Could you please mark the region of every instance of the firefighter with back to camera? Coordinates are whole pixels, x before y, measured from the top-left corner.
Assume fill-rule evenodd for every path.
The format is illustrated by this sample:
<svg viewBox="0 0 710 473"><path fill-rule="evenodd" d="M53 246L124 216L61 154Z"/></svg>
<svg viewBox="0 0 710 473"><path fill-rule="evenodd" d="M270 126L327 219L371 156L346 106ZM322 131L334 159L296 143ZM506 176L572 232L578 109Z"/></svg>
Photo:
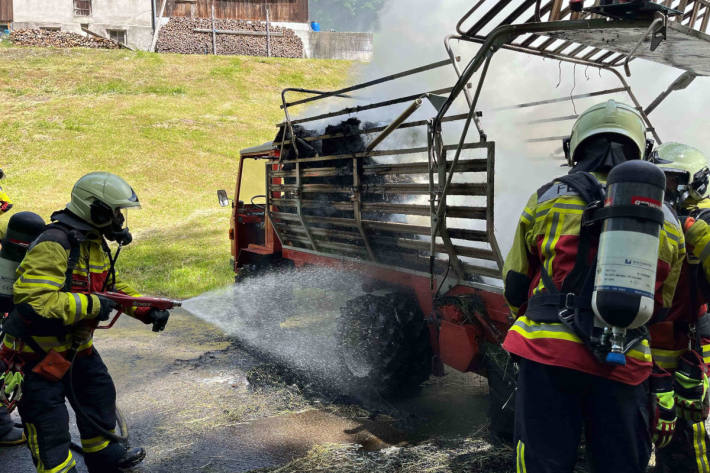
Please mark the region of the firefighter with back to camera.
<svg viewBox="0 0 710 473"><path fill-rule="evenodd" d="M503 345L520 363L515 412L515 441L518 472L536 473L569 472L574 469L583 432L589 466L594 473L645 473L653 443L663 444L672 432L674 421L664 408L672 377L654 368L648 338L647 322L669 311L685 254L683 233L671 209L663 204L665 177L661 170L645 160L652 147L642 118L633 107L610 100L592 107L579 116L563 146L571 167L569 174L542 186L529 200L522 213L511 250L504 264L505 297L516 318Z"/></svg>
<svg viewBox="0 0 710 473"><path fill-rule="evenodd" d="M85 175L76 182L66 209L53 213L52 222L32 243L17 270L17 279L13 287L14 307L5 325L6 334L2 343L2 352L18 355L24 363L23 395L17 406L24 424L31 454L38 473L76 473L76 466L70 450L69 416L64 402L67 398L76 414L85 462L90 473L110 473L123 471L141 462L145 455L144 448L127 448L123 438L115 434L116 418L116 390L107 369L93 344L93 332L99 321L107 320L118 304L96 293L111 290L133 296L140 295L118 276L107 240L126 245L133 239L124 224L126 210L140 207L138 198L132 188L121 178L109 173L98 172ZM160 331L164 329L169 317L168 311L137 307L129 314Z"/></svg>
<svg viewBox="0 0 710 473"><path fill-rule="evenodd" d="M657 365L673 374L676 412L678 419L674 436L666 448L656 450L656 473L684 472L710 473L710 458L708 454L708 436L704 422L708 415L708 388L707 365L710 359L710 317L707 313L707 302L710 298L710 231L706 222L710 221L710 199L708 195L708 183L710 172L707 158L698 150L682 143L665 143L654 152L653 160L666 174L666 201L675 208L684 229L687 253L670 312L665 320L659 320L650 327L652 354Z"/></svg>

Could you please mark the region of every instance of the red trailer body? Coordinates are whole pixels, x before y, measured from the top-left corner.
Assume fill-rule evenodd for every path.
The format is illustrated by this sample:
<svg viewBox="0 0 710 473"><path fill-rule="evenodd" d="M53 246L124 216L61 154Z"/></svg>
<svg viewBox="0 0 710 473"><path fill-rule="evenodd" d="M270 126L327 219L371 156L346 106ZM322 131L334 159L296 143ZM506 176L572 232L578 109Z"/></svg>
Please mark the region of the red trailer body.
<svg viewBox="0 0 710 473"><path fill-rule="evenodd" d="M580 12L561 8L560 2L526 2L499 23L494 23L502 2L480 1L457 24L457 34L445 38L449 59L332 92L288 88L281 93L285 115L274 141L241 152L230 230L235 273L288 262L296 266L311 265L333 267L367 276L373 287L389 288L394 296L392 309L382 300L358 300L344 314L368 319L368 307L394 314L404 308L401 295L414 302L426 325L432 357L426 371L441 373L445 364L458 370L490 375L485 353L500 344L512 321L502 294L502 258L494 231L495 144L483 131L478 103L492 56L501 49L598 68L619 80L619 87L573 96L549 98L495 108L492 113L544 106L569 100L603 100L607 95L622 94L639 110L658 143L660 138L647 116L669 93L688 85L696 75L710 74L707 55L672 54L680 48L707 51L708 36L693 29L698 23L692 18L662 21L668 8L650 3L635 17L626 13L616 19L614 5ZM353 99L356 92L410 76L450 66L460 77L452 87L346 107L295 120L288 111L308 103ZM619 70L636 56L685 70L684 74L648 108L644 110ZM265 160L266 186L265 204L242 203L241 186L246 159ZM450 41L480 45L465 68L460 68ZM532 123L559 123L561 134L567 134L575 114L537 120ZM348 119L381 109L386 120L373 123ZM437 114L422 118L414 115L427 100ZM650 51L640 45L649 33L654 39ZM463 102L466 113L454 113L455 101ZM534 141L559 141L559 135ZM398 133L406 134L406 140L391 139ZM444 129L457 131L455 141ZM291 93L305 98L289 101ZM424 143L411 144L416 137ZM470 87L475 76L479 84Z"/></svg>

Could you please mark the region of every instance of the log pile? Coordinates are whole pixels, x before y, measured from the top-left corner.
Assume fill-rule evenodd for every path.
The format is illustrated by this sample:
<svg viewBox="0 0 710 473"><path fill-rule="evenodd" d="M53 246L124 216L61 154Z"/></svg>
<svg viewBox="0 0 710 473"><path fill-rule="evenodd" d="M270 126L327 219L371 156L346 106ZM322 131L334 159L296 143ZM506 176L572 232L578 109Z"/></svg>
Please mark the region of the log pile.
<svg viewBox="0 0 710 473"><path fill-rule="evenodd" d="M212 20L201 18L171 18L168 23L161 28L156 48L156 52L166 52L188 54L212 54L212 33L194 32L195 29L212 29ZM226 55L236 55L267 56L267 41L265 36L259 36L224 34L217 33L216 38L217 54ZM279 27L270 26L270 32L281 36L271 36L271 56L278 57L298 58L303 57L303 45L300 38L291 29ZM225 31L245 31L266 32L266 27L265 23L226 19L215 19L215 29Z"/></svg>
<svg viewBox="0 0 710 473"><path fill-rule="evenodd" d="M115 49L120 48L117 43L108 39L105 39L68 32L60 31L50 31L35 29L26 29L11 32L10 37L11 42L16 45L42 47L70 48L79 47L92 48Z"/></svg>

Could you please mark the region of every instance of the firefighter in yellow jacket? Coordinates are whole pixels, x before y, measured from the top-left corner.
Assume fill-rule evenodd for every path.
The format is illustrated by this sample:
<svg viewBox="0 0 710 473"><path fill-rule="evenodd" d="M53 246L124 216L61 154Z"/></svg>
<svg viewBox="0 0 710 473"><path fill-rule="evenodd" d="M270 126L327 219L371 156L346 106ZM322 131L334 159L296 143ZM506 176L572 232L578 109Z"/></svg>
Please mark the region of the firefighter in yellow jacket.
<svg viewBox="0 0 710 473"><path fill-rule="evenodd" d="M112 380L93 343L93 331L98 321L107 320L116 306L112 301L93 293L111 290L135 296L139 294L118 277L107 239L128 245L132 237L124 226L126 209L140 207L139 200L132 188L117 175L101 172L87 174L76 182L66 209L52 214L52 222L33 243L17 271L18 278L13 288L15 306L5 326L7 332L1 349L16 351L25 363L23 396L18 406L28 438L28 444L38 473L76 473L75 461L70 450L69 418L64 399L69 399L76 414L86 464L90 473L111 473L125 470L141 462L145 455L143 448L127 448L120 437L116 436L116 391ZM167 311L149 310L132 314L158 331L164 328L169 316Z"/></svg>
<svg viewBox="0 0 710 473"><path fill-rule="evenodd" d="M585 436L587 455L592 472L645 473L650 456L652 439L662 443L673 432L675 413L667 401L673 401L672 379L664 375L661 391L654 389L654 398L664 401L651 407L648 386L652 371L651 349L643 328L625 340L630 345L624 365L606 363L599 353L605 346L598 339L591 307L593 274L596 246L582 230L582 218L588 204L605 200L603 185L612 167L630 160L644 159L649 150L644 122L634 108L610 100L590 108L577 119L565 147L569 163L573 166L568 176L561 177L540 188L529 200L522 213L511 250L504 264L505 297L516 318L502 346L520 361L515 411L515 436L518 472L537 473L566 472L573 471L583 431ZM685 252L683 235L677 219L669 208L663 207L664 222L660 232L654 299L656 312L661 314L669 311ZM653 412L662 414L651 419Z"/></svg>
<svg viewBox="0 0 710 473"><path fill-rule="evenodd" d="M25 442L26 439L22 430L15 427L12 419L9 413L5 407L0 406L0 447L20 445ZM4 214L11 209L14 204L4 189L0 188L0 215ZM0 169L0 179L4 178L4 173Z"/></svg>
<svg viewBox="0 0 710 473"><path fill-rule="evenodd" d="M675 208L684 224L687 255L673 301L672 309L667 318L650 327L652 352L655 363L674 374L676 403L678 418L675 435L667 448L656 451L656 473L668 473L678 471L704 473L710 473L709 439L704 422L708 415L708 388L707 365L710 360L703 360L703 354L710 351L710 317L707 313L707 303L710 299L710 245L706 246L710 240L710 228L706 224L710 219L710 199L708 193L710 174L707 158L698 150L682 143L664 143L654 153L654 162L665 172L667 180L666 200Z"/></svg>

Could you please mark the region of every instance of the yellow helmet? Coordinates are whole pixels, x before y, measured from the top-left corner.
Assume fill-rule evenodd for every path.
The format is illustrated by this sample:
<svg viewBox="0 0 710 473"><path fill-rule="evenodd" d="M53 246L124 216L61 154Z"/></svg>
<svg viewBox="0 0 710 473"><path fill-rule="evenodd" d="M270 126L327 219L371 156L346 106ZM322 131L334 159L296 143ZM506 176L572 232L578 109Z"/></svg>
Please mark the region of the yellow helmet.
<svg viewBox="0 0 710 473"><path fill-rule="evenodd" d="M633 144L634 149L638 149L639 156L630 159L644 159L647 153L646 127L638 111L630 106L613 100L592 106L580 115L573 126L570 137L564 143L565 153L570 167L580 160L577 151L582 143L593 136L601 134L612 134L621 135L629 139Z"/></svg>
<svg viewBox="0 0 710 473"><path fill-rule="evenodd" d="M74 185L71 195L71 200L65 208L86 222L97 228L107 227L114 223L115 214L122 209L141 206L137 196L131 186L119 176L106 172L93 172L81 177Z"/></svg>
<svg viewBox="0 0 710 473"><path fill-rule="evenodd" d="M660 145L653 153L653 160L667 175L667 192L676 192L679 203L683 203L687 198L696 202L708 197L708 186L710 175L710 170L707 159L701 151L691 146L675 142L671 142Z"/></svg>

